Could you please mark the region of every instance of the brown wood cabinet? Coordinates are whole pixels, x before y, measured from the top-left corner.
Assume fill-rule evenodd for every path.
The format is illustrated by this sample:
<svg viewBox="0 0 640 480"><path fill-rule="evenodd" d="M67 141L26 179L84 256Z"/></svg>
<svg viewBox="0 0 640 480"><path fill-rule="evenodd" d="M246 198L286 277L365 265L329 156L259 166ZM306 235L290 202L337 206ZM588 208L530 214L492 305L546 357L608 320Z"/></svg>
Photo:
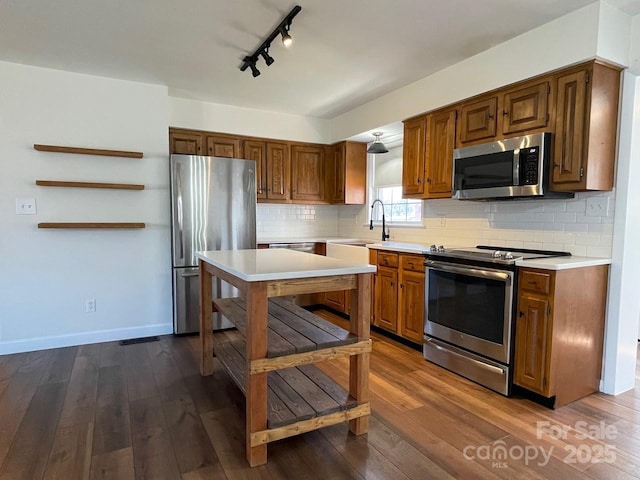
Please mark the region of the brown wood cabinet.
<svg viewBox="0 0 640 480"><path fill-rule="evenodd" d="M428 129L427 154L425 162L426 176L426 193L425 198L446 198L451 197L452 187L452 163L455 140L457 109L446 109L429 114L427 121Z"/></svg>
<svg viewBox="0 0 640 480"><path fill-rule="evenodd" d="M608 273L608 265L596 266L554 271L524 268L520 269L518 281L518 305L516 319L516 330L514 384L551 399L555 408L583 397L598 390L602 364L605 313Z"/></svg>
<svg viewBox="0 0 640 480"><path fill-rule="evenodd" d="M480 140L489 141L495 137L497 133L497 120L498 98L495 94L490 96L473 100L463 103L460 107L460 117L459 140L459 144L467 144L471 142L476 142Z"/></svg>
<svg viewBox="0 0 640 480"><path fill-rule="evenodd" d="M366 171L367 155L366 151L367 147L364 143L344 141L333 146L332 185L332 203L341 204L364 204L366 200Z"/></svg>
<svg viewBox="0 0 640 480"><path fill-rule="evenodd" d="M551 118L549 114L553 79L549 75L533 81L526 81L465 102L460 107L460 121L458 141L458 146L463 146L492 141L512 136L542 132L551 129Z"/></svg>
<svg viewBox="0 0 640 480"><path fill-rule="evenodd" d="M557 75L556 123L553 166L553 173L551 179L551 191L609 190L613 188L620 77L620 69L594 62L587 65Z"/></svg>
<svg viewBox="0 0 640 480"><path fill-rule="evenodd" d="M377 262L378 269L375 277L374 288L374 309L373 324L417 343L422 343L423 334L425 287L424 257L417 255L409 255L377 250L377 254L370 257Z"/></svg>
<svg viewBox="0 0 640 480"><path fill-rule="evenodd" d="M203 135L199 134L170 129L169 135L170 153L190 155L203 155L203 141L204 143Z"/></svg>
<svg viewBox="0 0 640 480"><path fill-rule="evenodd" d="M326 166L326 150L323 146L303 145L293 145L291 148L291 199L295 201L326 202L326 178L325 174Z"/></svg>
<svg viewBox="0 0 640 480"><path fill-rule="evenodd" d="M409 197L422 196L424 193L424 180L426 147L427 119L426 114L417 118L404 121L403 158L402 180L403 192L403 196Z"/></svg>
<svg viewBox="0 0 640 480"><path fill-rule="evenodd" d="M285 143L267 142L252 140L246 140L244 143L244 159L256 160L256 187L258 200L265 200L286 202L289 197L290 171L289 154L289 145Z"/></svg>
<svg viewBox="0 0 640 480"><path fill-rule="evenodd" d="M210 156L230 158L243 158L241 144L242 146L242 138L237 136L223 135L215 134L217 135L207 135L206 139L207 151L207 155Z"/></svg>
<svg viewBox="0 0 640 480"><path fill-rule="evenodd" d="M451 196L452 182L452 162L455 143L457 109L444 109L404 122L403 167L403 196L411 198L447 198Z"/></svg>
<svg viewBox="0 0 640 480"><path fill-rule="evenodd" d="M256 176L257 196L259 203L321 203L364 204L366 197L366 144L355 142L342 142L333 146L282 141L260 138L183 129L171 127L169 131L170 145L170 153L175 153L251 159L256 161Z"/></svg>

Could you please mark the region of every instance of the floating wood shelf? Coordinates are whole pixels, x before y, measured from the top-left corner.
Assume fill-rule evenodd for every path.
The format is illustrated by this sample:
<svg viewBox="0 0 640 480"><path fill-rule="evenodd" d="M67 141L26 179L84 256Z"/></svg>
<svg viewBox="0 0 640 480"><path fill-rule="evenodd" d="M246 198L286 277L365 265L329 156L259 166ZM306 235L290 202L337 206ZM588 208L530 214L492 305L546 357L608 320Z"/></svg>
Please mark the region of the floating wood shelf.
<svg viewBox="0 0 640 480"><path fill-rule="evenodd" d="M38 229L138 229L145 228L145 223L133 222L50 222L46 223L38 223Z"/></svg>
<svg viewBox="0 0 640 480"><path fill-rule="evenodd" d="M139 190L144 190L144 185L138 184L105 183L97 182L87 182L65 181L36 180L36 185L42 186L53 187L89 188L114 189Z"/></svg>
<svg viewBox="0 0 640 480"><path fill-rule="evenodd" d="M54 152L59 153L81 154L90 155L109 156L118 157L139 158L143 158L143 152L125 151L98 149L75 147L71 147L47 145L34 144L34 149L38 151Z"/></svg>

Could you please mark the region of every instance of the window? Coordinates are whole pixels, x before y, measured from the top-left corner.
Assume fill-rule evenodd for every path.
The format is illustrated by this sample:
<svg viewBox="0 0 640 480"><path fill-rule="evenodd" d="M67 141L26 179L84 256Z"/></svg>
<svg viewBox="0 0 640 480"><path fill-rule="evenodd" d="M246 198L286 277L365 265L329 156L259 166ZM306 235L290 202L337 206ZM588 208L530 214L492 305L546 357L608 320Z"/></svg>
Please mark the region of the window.
<svg viewBox="0 0 640 480"><path fill-rule="evenodd" d="M393 148L386 154L369 155L369 186L370 206L376 198L381 200L384 205L385 222L390 223L412 225L422 225L422 199L402 199L402 146ZM382 208L377 202L372 212L368 211L375 223L380 223L382 219Z"/></svg>
<svg viewBox="0 0 640 480"><path fill-rule="evenodd" d="M397 186L391 186L375 188L375 198L379 199L384 203L385 222L396 223L415 223L420 224L422 220L422 201L418 199L402 199L402 185ZM382 209L377 203L373 213L373 218L374 222L381 222L382 218Z"/></svg>

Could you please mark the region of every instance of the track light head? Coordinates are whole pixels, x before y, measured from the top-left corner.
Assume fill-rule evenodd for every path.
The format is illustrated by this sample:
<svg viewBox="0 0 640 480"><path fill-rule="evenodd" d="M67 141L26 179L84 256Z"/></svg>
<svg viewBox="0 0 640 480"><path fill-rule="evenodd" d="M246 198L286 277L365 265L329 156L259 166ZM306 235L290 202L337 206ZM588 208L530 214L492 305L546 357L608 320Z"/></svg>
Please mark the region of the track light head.
<svg viewBox="0 0 640 480"><path fill-rule="evenodd" d="M251 63L250 62L249 66L251 70L252 74L252 75L254 78L260 75L261 72L260 72L256 66L255 61Z"/></svg>
<svg viewBox="0 0 640 480"><path fill-rule="evenodd" d="M275 60L274 59L274 58L270 56L268 52L268 48L266 49L261 51L260 54L263 58L267 66L269 66L273 64Z"/></svg>
<svg viewBox="0 0 640 480"><path fill-rule="evenodd" d="M292 37L288 34L288 29L284 28L281 31L282 41L283 45L288 48L292 45L293 41Z"/></svg>

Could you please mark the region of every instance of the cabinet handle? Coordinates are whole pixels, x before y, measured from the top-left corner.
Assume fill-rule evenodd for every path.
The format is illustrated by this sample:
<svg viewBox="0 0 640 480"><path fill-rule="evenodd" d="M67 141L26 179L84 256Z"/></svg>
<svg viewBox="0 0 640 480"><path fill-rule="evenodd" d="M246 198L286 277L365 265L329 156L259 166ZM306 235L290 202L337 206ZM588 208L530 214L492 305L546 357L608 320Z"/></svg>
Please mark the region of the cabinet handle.
<svg viewBox="0 0 640 480"><path fill-rule="evenodd" d="M394 282L390 282L390 286L394 286Z"/></svg>
<svg viewBox="0 0 640 480"><path fill-rule="evenodd" d="M431 178L427 178L427 183L430 184L432 183L432 179Z"/></svg>
<svg viewBox="0 0 640 480"><path fill-rule="evenodd" d="M490 119L494 117L494 115L489 112L487 114L487 119Z"/></svg>
<svg viewBox="0 0 640 480"><path fill-rule="evenodd" d="M509 116L509 112L506 110L504 110L503 113L503 115L507 116L508 114Z"/></svg>
<svg viewBox="0 0 640 480"><path fill-rule="evenodd" d="M399 285L402 290L404 286L403 284L402 284Z"/></svg>
<svg viewBox="0 0 640 480"><path fill-rule="evenodd" d="M421 183L421 179L419 178L417 178L417 184L420 184Z"/></svg>
<svg viewBox="0 0 640 480"><path fill-rule="evenodd" d="M520 311L519 313L519 317L521 318L525 316L524 312Z"/></svg>

